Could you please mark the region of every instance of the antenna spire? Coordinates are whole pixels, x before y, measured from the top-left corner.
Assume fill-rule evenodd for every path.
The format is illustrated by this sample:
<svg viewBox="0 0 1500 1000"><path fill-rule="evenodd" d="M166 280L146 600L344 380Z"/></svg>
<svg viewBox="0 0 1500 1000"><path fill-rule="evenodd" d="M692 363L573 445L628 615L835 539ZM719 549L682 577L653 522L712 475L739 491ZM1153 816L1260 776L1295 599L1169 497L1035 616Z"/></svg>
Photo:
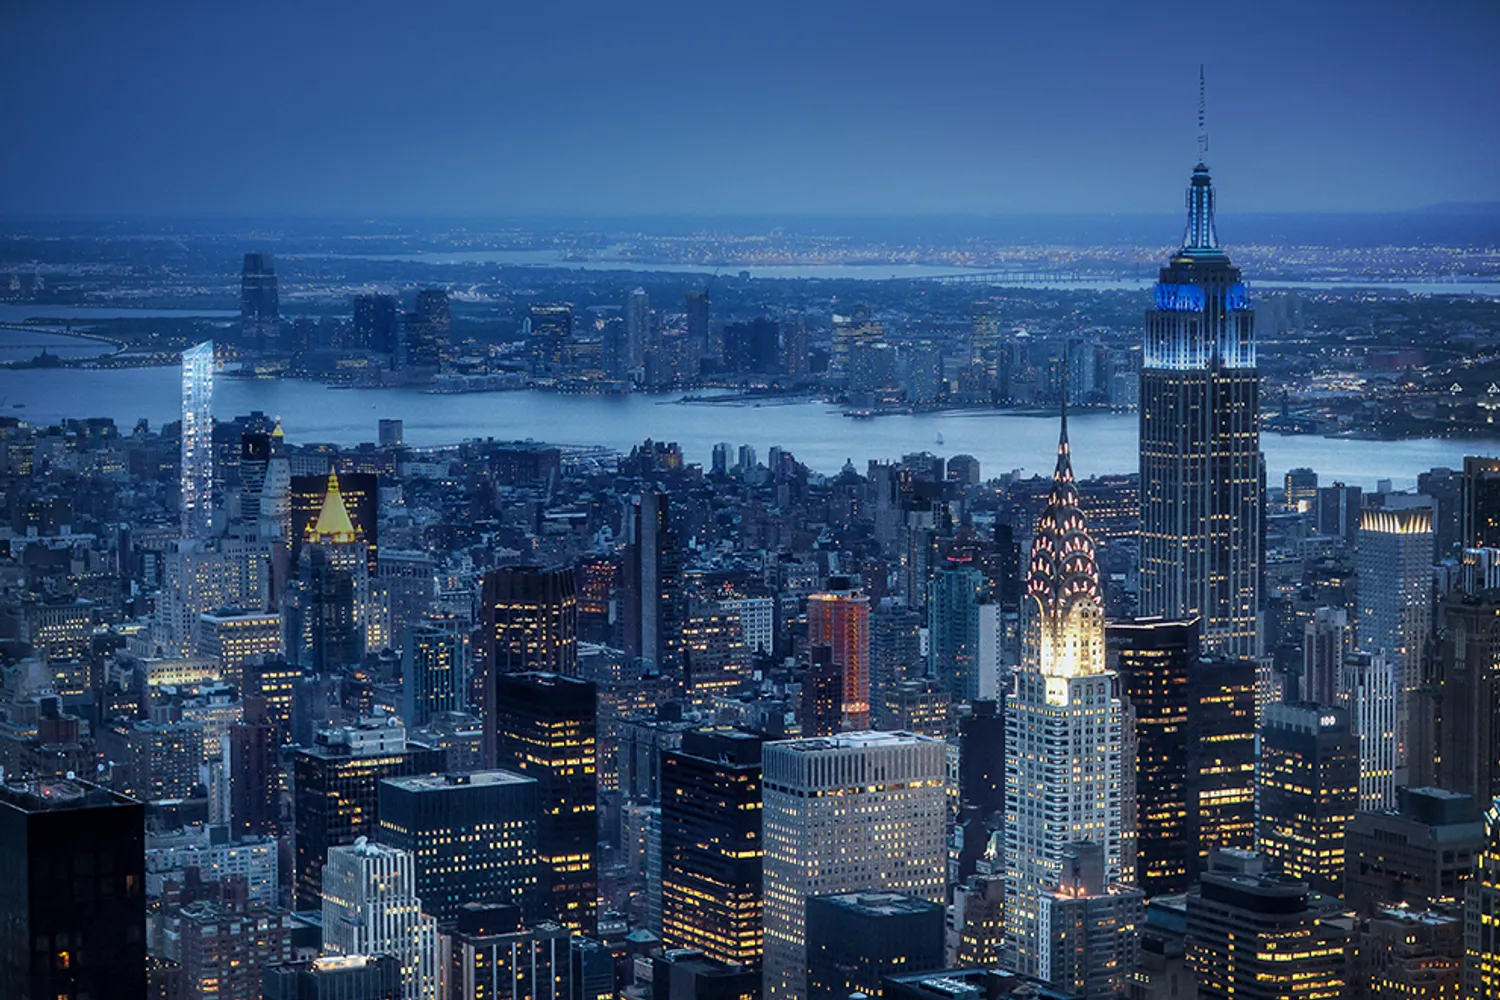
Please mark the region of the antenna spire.
<svg viewBox="0 0 1500 1000"><path fill-rule="evenodd" d="M1208 136L1206 124L1206 89L1204 64L1200 63L1200 79L1198 117L1198 132L1199 164L1205 164L1208 144Z"/></svg>

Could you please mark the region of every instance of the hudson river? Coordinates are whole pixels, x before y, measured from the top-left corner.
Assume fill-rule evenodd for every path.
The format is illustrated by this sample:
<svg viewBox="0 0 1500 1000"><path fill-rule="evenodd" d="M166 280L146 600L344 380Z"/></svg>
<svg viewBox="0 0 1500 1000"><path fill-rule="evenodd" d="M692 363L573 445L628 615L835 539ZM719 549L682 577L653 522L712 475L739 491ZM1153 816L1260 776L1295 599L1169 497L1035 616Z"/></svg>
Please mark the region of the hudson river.
<svg viewBox="0 0 1500 1000"><path fill-rule="evenodd" d="M893 459L922 449L946 456L965 453L978 457L985 477L1019 469L1028 474L1050 472L1055 457L1056 419L1003 412L896 415L861 421L842 416L837 407L817 402L754 405L678 404L679 395L607 397L561 395L530 391L432 396L415 389L346 390L303 381L262 382L221 379L216 387L215 412L223 420L257 409L281 418L289 442L329 442L346 445L375 440L379 417L403 419L406 443L418 446L449 444L468 438L531 439L569 445L602 445L623 451L646 438L680 442L688 460L708 465L715 442L753 445L763 461L768 447L780 445L816 471L835 474L849 458L862 472L868 459ZM178 418L179 373L176 367L108 370L61 369L0 372L0 413L43 424L64 417L112 416L125 434L144 416L154 428ZM1390 442L1271 434L1263 435L1269 482L1277 483L1289 467L1311 466L1325 483L1339 480L1372 488L1378 478L1391 478L1398 488L1414 486L1417 474L1435 466L1461 467L1464 454L1500 454L1500 441L1417 440ZM1074 463L1080 476L1136 471L1137 427L1135 414L1078 413L1069 417Z"/></svg>

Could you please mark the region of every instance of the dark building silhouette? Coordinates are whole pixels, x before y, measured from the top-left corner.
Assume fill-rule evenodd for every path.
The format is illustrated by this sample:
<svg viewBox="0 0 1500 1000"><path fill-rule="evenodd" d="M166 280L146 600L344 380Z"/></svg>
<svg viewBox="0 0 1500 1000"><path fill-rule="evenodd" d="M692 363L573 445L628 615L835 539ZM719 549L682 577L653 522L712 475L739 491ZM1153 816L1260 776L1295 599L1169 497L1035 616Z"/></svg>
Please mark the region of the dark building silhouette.
<svg viewBox="0 0 1500 1000"><path fill-rule="evenodd" d="M585 934L593 934L597 918L597 697L594 683L549 673L499 674L492 678L494 711L485 724L494 731L496 765L537 780L541 806L538 832L540 905L543 916Z"/></svg>
<svg viewBox="0 0 1500 1000"><path fill-rule="evenodd" d="M569 930L551 921L528 926L518 906L473 903L461 907L445 953L447 990L444 995L453 1000L593 1000L593 994L580 993L574 975Z"/></svg>
<svg viewBox="0 0 1500 1000"><path fill-rule="evenodd" d="M843 702L844 682L842 669L834 660L832 647L827 645L813 645L808 648L802 679L799 712L802 736L806 737L834 735L839 732L843 717Z"/></svg>
<svg viewBox="0 0 1500 1000"><path fill-rule="evenodd" d="M572 348L574 325L573 309L569 304L532 306L528 316L530 330L528 348L533 372L537 374L561 374L569 364Z"/></svg>
<svg viewBox="0 0 1500 1000"><path fill-rule="evenodd" d="M761 737L742 732L692 731L683 734L681 750L664 750L661 755L661 824L662 940L666 948L696 948L712 959L758 968L762 958L762 910Z"/></svg>
<svg viewBox="0 0 1500 1000"><path fill-rule="evenodd" d="M353 307L353 346L358 349L390 356L394 360L399 345L400 325L400 312L397 297L387 294L368 294L355 297Z"/></svg>
<svg viewBox="0 0 1500 1000"><path fill-rule="evenodd" d="M404 354L399 363L415 368L436 368L440 366L443 349L449 344L451 337L451 313L447 290L443 288L430 288L419 291L413 310L406 316Z"/></svg>
<svg viewBox="0 0 1500 1000"><path fill-rule="evenodd" d="M379 783L384 778L436 773L444 768L444 751L406 741L402 728L373 724L323 731L317 735L315 745L296 751L293 762L294 798L294 874L295 910L321 909L322 870L330 847L350 845L359 837L376 838L379 825Z"/></svg>
<svg viewBox="0 0 1500 1000"><path fill-rule="evenodd" d="M729 964L713 959L694 949L673 949L651 958L652 970L650 1000L757 1000L760 995L760 976L755 970Z"/></svg>
<svg viewBox="0 0 1500 1000"><path fill-rule="evenodd" d="M648 661L663 673L673 674L679 666L684 597L681 591L682 557L671 521L672 500L666 492L648 491L641 494L628 513L629 527L623 595L624 602L625 650L629 656Z"/></svg>
<svg viewBox="0 0 1500 1000"><path fill-rule="evenodd" d="M883 994L885 976L916 970L941 968L945 963L945 911L942 904L896 893L874 892L810 897L806 904L807 1000L847 1000L855 991L876 999Z"/></svg>
<svg viewBox="0 0 1500 1000"><path fill-rule="evenodd" d="M1256 665L1254 661L1204 657L1189 671L1186 776L1187 830L1195 876L1205 871L1212 849L1252 850L1255 846L1256 722L1255 683Z"/></svg>
<svg viewBox="0 0 1500 1000"><path fill-rule="evenodd" d="M269 253L250 252L244 255L241 280L241 340L244 345L262 351L276 351L280 345L279 294L273 259Z"/></svg>
<svg viewBox="0 0 1500 1000"><path fill-rule="evenodd" d="M1406 904L1420 911L1436 901L1463 899L1465 882L1470 878L1486 841L1480 807L1473 797L1435 788L1397 788L1397 809L1377 812L1356 812L1346 833L1347 867L1343 886L1346 905L1364 915L1386 907Z"/></svg>
<svg viewBox="0 0 1500 1000"><path fill-rule="evenodd" d="M480 639L483 672L483 712L486 736L486 760L494 765L497 710L497 682L506 675L538 672L572 677L578 674L577 646L578 608L575 574L567 568L544 569L536 566L503 567L484 575L481 586Z"/></svg>
<svg viewBox="0 0 1500 1000"><path fill-rule="evenodd" d="M1137 884L1150 896L1187 892L1193 880L1193 845L1188 836L1189 812L1187 797L1189 674L1199 660L1199 624L1194 618L1182 621L1145 619L1108 625L1105 635L1110 665L1119 675L1122 693L1135 720L1136 743L1134 792L1137 833Z"/></svg>
<svg viewBox="0 0 1500 1000"><path fill-rule="evenodd" d="M1257 845L1275 867L1323 892L1341 895L1345 866L1346 829L1358 807L1359 745L1345 709L1311 703L1279 703L1266 706L1260 729L1261 755L1257 777Z"/></svg>
<svg viewBox="0 0 1500 1000"><path fill-rule="evenodd" d="M403 993L400 961L390 955L330 956L303 963L275 966L264 971L262 983L262 1000L401 1000Z"/></svg>
<svg viewBox="0 0 1500 1000"><path fill-rule="evenodd" d="M524 914L536 912L537 834L540 807L537 780L507 771L482 771L384 779L379 786L379 842L413 854L417 894L425 911L444 923L457 920L464 903L512 903Z"/></svg>
<svg viewBox="0 0 1500 1000"><path fill-rule="evenodd" d="M774 321L764 316L747 322L728 323L724 328L724 366L727 371L739 374L772 373L776 371L779 359L779 325Z"/></svg>
<svg viewBox="0 0 1500 1000"><path fill-rule="evenodd" d="M1412 708L1412 746L1418 750L1410 755L1410 777L1414 784L1435 786L1472 796L1483 804L1500 795L1500 592L1485 589L1477 578L1465 589L1454 590L1438 604L1438 632L1424 684L1414 693Z"/></svg>
<svg viewBox="0 0 1500 1000"><path fill-rule="evenodd" d="M708 289L688 291L685 295L685 307L688 339L690 348L699 358L710 357L710 317L711 301Z"/></svg>
<svg viewBox="0 0 1500 1000"><path fill-rule="evenodd" d="M1462 477L1462 545L1467 548L1500 547L1500 459L1483 456L1465 456Z"/></svg>
<svg viewBox="0 0 1500 1000"><path fill-rule="evenodd" d="M0 784L0 955L0 997L23 998L144 997L147 987L144 805L129 798L82 781L45 779L31 782Z"/></svg>
<svg viewBox="0 0 1500 1000"><path fill-rule="evenodd" d="M280 830L278 749L281 742L277 726L267 715L265 698L247 694L244 698L244 721L229 727L228 750L230 770L230 811L231 825L236 837L276 835Z"/></svg>
<svg viewBox="0 0 1500 1000"><path fill-rule="evenodd" d="M998 813L1003 815L1005 807L1005 726L1002 703L987 699L972 702L971 713L960 722L960 797L964 805L976 807L985 818Z"/></svg>

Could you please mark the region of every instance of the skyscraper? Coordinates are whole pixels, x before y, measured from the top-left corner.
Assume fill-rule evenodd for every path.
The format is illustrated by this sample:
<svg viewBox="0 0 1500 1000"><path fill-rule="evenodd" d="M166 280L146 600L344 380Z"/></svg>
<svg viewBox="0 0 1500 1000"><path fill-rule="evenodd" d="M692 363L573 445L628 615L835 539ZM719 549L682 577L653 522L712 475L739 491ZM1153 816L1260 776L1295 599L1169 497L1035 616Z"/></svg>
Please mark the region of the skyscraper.
<svg viewBox="0 0 1500 1000"><path fill-rule="evenodd" d="M457 920L464 903L512 903L524 914L536 913L537 837L540 806L537 781L505 770L389 778L379 782L379 842L410 853L414 860L415 891L423 910L443 922Z"/></svg>
<svg viewBox="0 0 1500 1000"><path fill-rule="evenodd" d="M982 697L980 671L981 627L980 600L985 584L983 575L968 558L950 556L947 564L936 571L930 580L927 606L928 626L928 675L938 679L946 688L954 704L975 701Z"/></svg>
<svg viewBox="0 0 1500 1000"><path fill-rule="evenodd" d="M298 559L297 578L288 593L284 611L285 647L290 661L321 674L358 664L365 652L371 607L368 549L362 532L354 525L341 494L338 475L328 475L327 488L317 519L304 530Z"/></svg>
<svg viewBox="0 0 1500 1000"><path fill-rule="evenodd" d="M1397 686L1396 718L1399 766L1407 760L1410 695L1422 684L1421 662L1432 625L1432 566L1434 559L1433 511L1428 507L1365 511L1359 527L1356 558L1358 613L1355 631L1359 651L1383 656L1395 674Z"/></svg>
<svg viewBox="0 0 1500 1000"><path fill-rule="evenodd" d="M763 943L761 738L742 732L692 731L682 734L682 749L661 751L662 942L667 948L695 948L714 959L758 969L762 961Z"/></svg>
<svg viewBox="0 0 1500 1000"><path fill-rule="evenodd" d="M402 671L402 720L410 727L424 726L438 713L464 711L468 705L467 640L455 623L443 619L416 622L407 631L403 648Z"/></svg>
<svg viewBox="0 0 1500 1000"><path fill-rule="evenodd" d="M765 936L765 992L770 1000L806 997L807 958L805 930L806 900L815 895L873 890L895 892L937 902L945 898L946 870L946 754L943 742L910 734L862 732L823 738L768 743L763 751Z"/></svg>
<svg viewBox="0 0 1500 1000"><path fill-rule="evenodd" d="M4 928L0 959L0 996L19 998L145 997L147 985L144 807L137 801L85 782L49 779L0 785L0 924Z"/></svg>
<svg viewBox="0 0 1500 1000"><path fill-rule="evenodd" d="M1218 243L1214 218L1214 192L1207 166L1200 161L1193 173L1188 194L1188 223L1183 245L1162 270L1155 288L1155 308L1148 312L1139 404L1141 499L1140 604L1142 614L1176 619L1200 617L1206 653L1253 659L1262 654L1257 618L1261 607L1264 475L1259 440L1259 382L1250 303L1240 274Z"/></svg>
<svg viewBox="0 0 1500 1000"><path fill-rule="evenodd" d="M493 761L495 725L498 706L495 684L505 675L538 672L572 677L578 675L577 646L577 602L575 574L567 568L544 569L534 566L511 566L493 570L482 577L480 623L484 678L483 712L486 722L488 760Z"/></svg>
<svg viewBox="0 0 1500 1000"><path fill-rule="evenodd" d="M681 590L682 556L671 521L672 503L668 493L647 489L638 497L627 512L628 524L624 603L624 647L627 654L650 663L665 674L672 674L680 664L681 633L684 602Z"/></svg>
<svg viewBox="0 0 1500 1000"><path fill-rule="evenodd" d="M1198 622L1146 619L1109 625L1106 633L1110 664L1120 677L1121 689L1134 717L1136 737L1135 781L1137 882L1149 896L1185 892L1191 887L1194 866L1193 845L1189 835L1189 804L1187 800L1189 717L1189 675L1199 662L1199 631Z"/></svg>
<svg viewBox="0 0 1500 1000"><path fill-rule="evenodd" d="M1462 477L1462 530L1461 545L1465 548L1489 548L1500 547L1500 458L1481 456L1465 456Z"/></svg>
<svg viewBox="0 0 1500 1000"><path fill-rule="evenodd" d="M1474 874L1465 887L1465 963L1464 970L1465 996L1479 1000L1492 1000L1500 995L1500 797L1495 797L1485 815L1485 848L1479 857Z"/></svg>
<svg viewBox="0 0 1500 1000"><path fill-rule="evenodd" d="M710 309L711 305L709 289L702 290L689 290L685 295L685 304L687 331L689 346L700 358L709 356Z"/></svg>
<svg viewBox="0 0 1500 1000"><path fill-rule="evenodd" d="M892 892L860 892L809 897L806 907L807 965L807 1000L846 1000L855 992L874 999L882 996L884 976L914 970L938 969L945 965L944 935L945 911L941 903Z"/></svg>
<svg viewBox="0 0 1500 1000"><path fill-rule="evenodd" d="M1252 850L1255 844L1255 802L1257 737L1256 666L1254 661L1204 657L1189 671L1186 779L1190 860L1195 877L1206 869L1210 852L1215 849Z"/></svg>
<svg viewBox="0 0 1500 1000"><path fill-rule="evenodd" d="M596 687L592 682L546 673L504 674L493 678L495 712L485 725L494 729L496 765L537 780L541 814L538 830L540 911L543 916L585 934L593 934L597 916L598 888L597 865L598 815Z"/></svg>
<svg viewBox="0 0 1500 1000"><path fill-rule="evenodd" d="M566 304L532 306L529 312L530 337L528 347L531 357L532 369L535 374L556 375L563 374L570 361L573 340L574 320L572 305Z"/></svg>
<svg viewBox="0 0 1500 1000"><path fill-rule="evenodd" d="M1064 412L1049 503L1035 526L1024 608L1024 650L1013 693L1007 696L1006 821L1007 937L1020 973L1040 975L1040 895L1061 883L1064 854L1077 842L1094 841L1103 851L1105 884L1130 874L1123 871L1122 704L1115 691L1116 676L1107 669L1104 616L1094 546L1084 520L1072 467Z"/></svg>
<svg viewBox="0 0 1500 1000"><path fill-rule="evenodd" d="M330 848L324 872L325 887L322 898L322 939L326 956L392 955L400 962L405 1000L437 1000L439 989L437 926L433 917L423 912L416 891L414 860L410 852L371 842L361 836L354 844Z"/></svg>
<svg viewBox="0 0 1500 1000"><path fill-rule="evenodd" d="M648 295L643 288L637 288L628 295L625 314L627 345L627 354L632 368L643 366L651 346L650 339L651 312Z"/></svg>
<svg viewBox="0 0 1500 1000"><path fill-rule="evenodd" d="M1081 997L1123 997L1125 985L1135 965L1139 949L1139 929L1145 918L1145 894L1142 889L1106 881L1102 845L1091 841L1073 845L1063 853L1064 869L1058 885L1042 893L1039 899L1043 932L1039 937L1040 953L1038 963L1040 975L1055 987Z"/></svg>
<svg viewBox="0 0 1500 1000"><path fill-rule="evenodd" d="M1346 829L1358 806L1359 776L1359 748L1345 709L1308 703L1277 703L1267 707L1261 727L1261 757L1257 779L1257 847L1283 872L1325 893L1340 894L1344 874Z"/></svg>
<svg viewBox="0 0 1500 1000"><path fill-rule="evenodd" d="M419 291L413 311L406 316L404 365L420 368L438 368L441 363L442 352L450 340L452 322L448 294L446 288L427 288Z"/></svg>
<svg viewBox="0 0 1500 1000"><path fill-rule="evenodd" d="M1395 668L1381 653L1357 653L1347 655L1340 669L1337 702L1349 712L1351 727L1358 742L1358 809L1368 811L1391 809L1396 805L1397 737L1399 686Z"/></svg>
<svg viewBox="0 0 1500 1000"><path fill-rule="evenodd" d="M214 345L212 341L205 341L182 353L180 517L180 532L183 539L206 539L212 531L214 464L213 457L213 419Z"/></svg>
<svg viewBox="0 0 1500 1000"><path fill-rule="evenodd" d="M830 577L825 591L809 595L807 608L808 646L826 646L831 650L832 664L842 677L842 707L844 729L859 730L870 726L870 611L868 598L851 577Z"/></svg>
<svg viewBox="0 0 1500 1000"><path fill-rule="evenodd" d="M272 256L266 253L252 252L244 254L241 285L241 340L244 345L262 351L273 351L279 346L280 326L278 286Z"/></svg>
<svg viewBox="0 0 1500 1000"><path fill-rule="evenodd" d="M368 294L355 296L353 310L354 346L359 349L390 356L394 361L399 341L400 314L396 296L387 294Z"/></svg>
<svg viewBox="0 0 1500 1000"><path fill-rule="evenodd" d="M1472 796L1481 803L1500 795L1500 598L1484 579L1482 555L1500 555L1493 550L1470 550L1465 553L1467 577L1465 586L1450 593L1439 606L1439 633L1429 677L1414 701L1412 746L1421 749L1410 757L1412 784L1436 786Z"/></svg>

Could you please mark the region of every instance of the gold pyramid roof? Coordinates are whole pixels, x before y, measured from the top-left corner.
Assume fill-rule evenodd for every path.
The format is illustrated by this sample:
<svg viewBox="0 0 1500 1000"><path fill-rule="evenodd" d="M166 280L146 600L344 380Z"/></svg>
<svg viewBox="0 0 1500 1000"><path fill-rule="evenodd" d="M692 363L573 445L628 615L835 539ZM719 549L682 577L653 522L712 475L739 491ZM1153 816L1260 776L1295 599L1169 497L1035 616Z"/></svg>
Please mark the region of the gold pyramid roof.
<svg viewBox="0 0 1500 1000"><path fill-rule="evenodd" d="M320 512L315 522L309 525L304 538L309 542L320 542L347 543L359 540L360 533L355 529L340 491L336 472L330 471L326 492Z"/></svg>

